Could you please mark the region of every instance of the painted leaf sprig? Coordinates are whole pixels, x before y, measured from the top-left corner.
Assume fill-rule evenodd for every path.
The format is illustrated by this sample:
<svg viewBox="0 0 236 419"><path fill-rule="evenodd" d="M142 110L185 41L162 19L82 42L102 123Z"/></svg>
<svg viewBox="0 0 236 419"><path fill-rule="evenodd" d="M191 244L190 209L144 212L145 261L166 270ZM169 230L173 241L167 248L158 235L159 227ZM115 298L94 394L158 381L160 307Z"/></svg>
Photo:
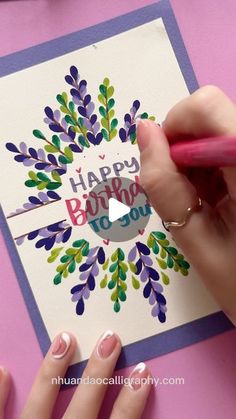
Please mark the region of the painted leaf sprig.
<svg viewBox="0 0 236 419"><path fill-rule="evenodd" d="M50 176L42 172L37 172L36 174L33 170L28 172L29 179L25 181L25 185L30 188L35 187L39 190L47 189L50 190L54 190L59 188L62 184L61 178L57 171L55 171L51 172L51 178Z"/></svg>
<svg viewBox="0 0 236 419"><path fill-rule="evenodd" d="M24 142L21 142L18 148L12 143L6 143L6 148L11 152L16 153L14 160L18 162L18 163L22 163L25 167L34 166L38 170L44 170L46 173L54 171L57 171L58 174L61 175L65 174L67 169L66 168L65 163L61 162L59 157L59 161L52 153L46 155L45 151L42 149L37 149L30 147L28 148Z"/></svg>
<svg viewBox="0 0 236 419"><path fill-rule="evenodd" d="M140 102L139 100L135 100L130 110L130 112L125 114L124 119L124 127L119 129L119 136L122 142L131 141L132 145L136 143L136 119L138 118L145 119L149 119L155 121L155 117L154 116L150 116L145 112L141 114L137 115L137 113L140 107Z"/></svg>
<svg viewBox="0 0 236 419"><path fill-rule="evenodd" d="M25 239L31 240L38 239L35 245L36 248L39 249L43 247L47 250L51 250L55 243L66 243L69 239L71 235L72 231L72 227L67 223L63 220L52 224L48 226L44 227L38 229L20 236L15 239L17 245L21 245Z"/></svg>
<svg viewBox="0 0 236 419"><path fill-rule="evenodd" d="M71 289L72 301L77 303L76 306L76 313L81 316L84 312L85 306L84 300L89 298L90 292L94 290L96 285L95 280L99 273L99 265L103 265L105 261L105 253L102 247L97 247L90 249L86 262L81 265L79 269L80 273L80 279L84 284L79 284L75 286Z"/></svg>
<svg viewBox="0 0 236 419"><path fill-rule="evenodd" d="M109 289L113 291L111 295L111 299L113 302L113 308L115 312L119 312L121 307L120 303L126 301L126 293L127 287L126 282L128 267L124 260L125 260L125 254L121 248L117 248L115 252L111 256L111 260L112 264L109 267L109 271L111 275L111 279L109 281L107 285Z"/></svg>
<svg viewBox="0 0 236 419"><path fill-rule="evenodd" d="M185 260L183 255L179 253L175 247L171 246L169 241L166 237L165 233L157 231L153 231L148 238L147 245L153 252L156 256L156 260L159 266L162 270L166 270L167 268L172 269L177 272L179 271L183 276L187 276L189 272L190 264ZM165 285L169 285L169 277L165 272L161 271L162 280Z"/></svg>
<svg viewBox="0 0 236 419"><path fill-rule="evenodd" d="M109 141L116 137L117 131L118 119L114 118L115 112L114 108L115 104L115 101L113 97L114 91L114 87L110 85L110 82L108 78L105 78L100 86L99 85L100 94L98 95L98 99L101 104L99 108L99 112L102 117L101 122L102 127L103 127L101 131L104 139L107 141Z"/></svg>
<svg viewBox="0 0 236 419"><path fill-rule="evenodd" d="M86 137L89 142L94 145L99 145L103 137L101 132L99 132L100 126L99 122L97 120L97 116L94 112L95 106L91 99L91 95L87 94L87 83L85 80L81 80L78 70L74 65L70 69L70 74L65 77L67 83L72 86L70 92L74 102L77 106L78 104L77 109L81 117L80 121L82 126L86 128Z"/></svg>
<svg viewBox="0 0 236 419"><path fill-rule="evenodd" d="M39 192L37 196L29 196L28 198L28 202L27 202L23 204L23 208L19 208L17 209L13 212L8 215L7 218L11 218L13 217L33 210L53 203L58 201L62 199L61 198L56 192L52 191L47 191L49 192Z"/></svg>
<svg viewBox="0 0 236 419"><path fill-rule="evenodd" d="M88 255L89 249L89 244L86 240L82 239L81 240L77 240L73 242L72 247L71 247L66 250L64 255L60 258L60 263L57 267L56 269L57 273L54 278L53 281L55 285L61 284L62 278L67 278L69 274L72 274L75 270L77 265L79 265L82 261L84 257Z"/></svg>
<svg viewBox="0 0 236 419"><path fill-rule="evenodd" d="M152 307L151 313L153 317L158 317L159 321L162 323L166 321L166 314L165 314L167 310L166 305L166 300L163 294L163 288L159 281L159 274L153 266L153 261L150 256L150 249L143 243L137 242L135 246L130 250L128 257L129 262L133 263L138 256L138 258L135 264L136 270L135 274L140 277L141 280L145 285L143 289L143 294L144 298L148 299L149 303Z"/></svg>

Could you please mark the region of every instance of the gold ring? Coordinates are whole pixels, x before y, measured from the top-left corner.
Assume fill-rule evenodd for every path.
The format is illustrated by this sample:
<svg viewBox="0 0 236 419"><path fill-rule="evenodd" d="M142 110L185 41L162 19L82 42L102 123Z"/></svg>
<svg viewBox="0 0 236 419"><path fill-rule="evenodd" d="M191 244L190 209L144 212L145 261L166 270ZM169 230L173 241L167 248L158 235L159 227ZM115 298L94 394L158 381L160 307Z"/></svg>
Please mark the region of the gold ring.
<svg viewBox="0 0 236 419"><path fill-rule="evenodd" d="M202 207L202 201L200 197L198 197L198 201L196 205L192 207L187 208L186 213L182 220L178 221L162 221L164 227L168 232L170 227L177 227L177 228L185 226L189 219L192 213L193 213L200 210Z"/></svg>

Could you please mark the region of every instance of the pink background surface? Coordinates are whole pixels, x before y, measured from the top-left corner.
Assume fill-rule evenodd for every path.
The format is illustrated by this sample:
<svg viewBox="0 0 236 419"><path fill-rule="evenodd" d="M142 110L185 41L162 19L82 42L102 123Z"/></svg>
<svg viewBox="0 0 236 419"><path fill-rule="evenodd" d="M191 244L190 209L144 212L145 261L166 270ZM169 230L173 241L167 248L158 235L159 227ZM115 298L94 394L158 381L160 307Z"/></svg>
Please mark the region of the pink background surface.
<svg viewBox="0 0 236 419"><path fill-rule="evenodd" d="M185 386L160 386L152 392L144 418L149 419L210 419L235 418L236 359L236 329L222 335L147 362L156 377L185 377ZM75 31L149 4L154 1L142 0L121 0L117 1L101 0L51 0L46 1L36 0L0 2L0 56L5 55L71 32ZM236 56L235 51L236 29L236 0L171 0L172 5L188 52L200 85L211 83L217 84L236 101ZM7 412L7 419L17 419L33 380L42 356L15 277L2 237L0 236L1 274L0 311L0 363L8 367L14 377L14 383ZM72 390L66 390L60 394L59 401L54 418L59 418L71 395ZM101 417L105 419L118 388L114 388L109 391L110 397L104 408ZM128 369L118 372L122 374L128 374Z"/></svg>

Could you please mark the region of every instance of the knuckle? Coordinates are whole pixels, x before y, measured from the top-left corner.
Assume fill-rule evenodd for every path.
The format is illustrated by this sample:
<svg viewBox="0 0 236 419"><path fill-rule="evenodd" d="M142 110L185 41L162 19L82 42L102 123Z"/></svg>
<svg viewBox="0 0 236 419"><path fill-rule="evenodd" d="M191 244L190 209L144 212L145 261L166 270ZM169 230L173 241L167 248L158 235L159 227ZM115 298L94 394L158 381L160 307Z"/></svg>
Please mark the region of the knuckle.
<svg viewBox="0 0 236 419"><path fill-rule="evenodd" d="M191 106L191 111L196 115L200 115L205 114L208 109L214 108L217 103L224 97L225 97L224 93L216 86L212 85L207 85L199 89L192 95L192 99L191 103L189 102L190 108Z"/></svg>

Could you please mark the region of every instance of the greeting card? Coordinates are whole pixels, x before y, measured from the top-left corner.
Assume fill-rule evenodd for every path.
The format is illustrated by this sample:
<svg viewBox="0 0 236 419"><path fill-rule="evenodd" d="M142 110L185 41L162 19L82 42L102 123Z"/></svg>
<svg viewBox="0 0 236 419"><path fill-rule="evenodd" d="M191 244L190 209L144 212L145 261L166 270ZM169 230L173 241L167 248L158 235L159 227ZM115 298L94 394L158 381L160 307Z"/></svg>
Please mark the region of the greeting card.
<svg viewBox="0 0 236 419"><path fill-rule="evenodd" d="M124 348L118 366L127 365L165 353L229 328L229 324L201 283L193 268L164 228L160 219L153 211L139 185L139 154L136 142L136 118L144 118L162 122L171 107L198 87L195 77L169 4L166 0L155 4L88 29L72 34L6 57L2 60L0 88L1 138L0 148L1 176L0 194L2 207L1 224L17 274L19 283L43 353L47 350L55 334L62 330L68 330L75 334L80 344L80 352L76 354L69 374L80 374L98 336L109 328L120 334ZM124 205L122 215L114 216L118 201ZM114 206L109 217L106 199Z"/></svg>

